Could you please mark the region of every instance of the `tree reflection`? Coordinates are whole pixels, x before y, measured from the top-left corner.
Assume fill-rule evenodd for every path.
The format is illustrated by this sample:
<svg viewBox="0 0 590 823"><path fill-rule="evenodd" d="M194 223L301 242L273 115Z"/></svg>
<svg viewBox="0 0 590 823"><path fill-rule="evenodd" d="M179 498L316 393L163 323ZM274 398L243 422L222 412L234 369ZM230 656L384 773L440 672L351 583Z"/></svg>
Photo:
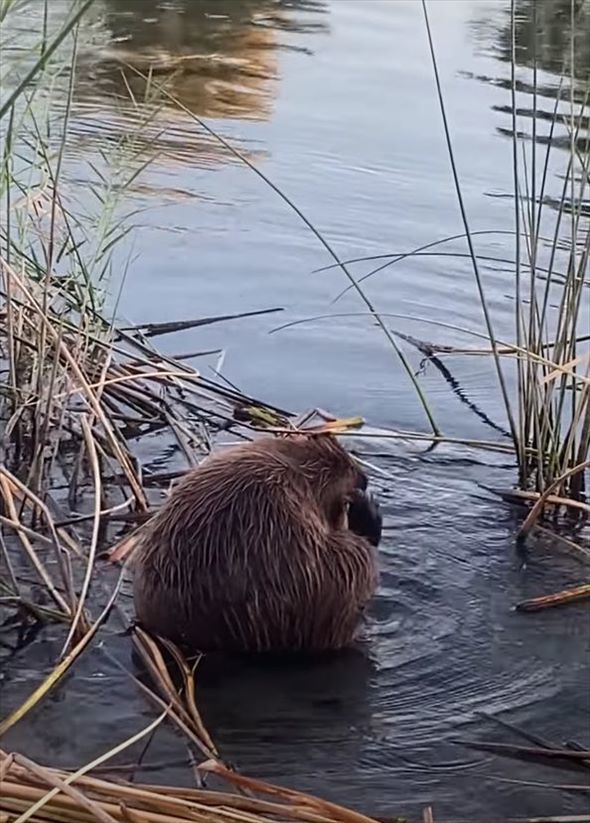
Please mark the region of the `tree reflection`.
<svg viewBox="0 0 590 823"><path fill-rule="evenodd" d="M556 74L571 76L572 42L572 0L515 0L515 26L516 60L519 65L531 67L536 63L538 68ZM586 0L573 0L573 61L574 77L587 81L590 74L590 3ZM503 61L510 62L512 57L512 26L509 8L500 19L482 16L473 21L473 31L479 39L493 40L496 54Z"/></svg>
<svg viewBox="0 0 590 823"><path fill-rule="evenodd" d="M555 118L553 101L558 94L566 106L572 96L576 104L576 132L574 141L578 151L584 156L589 146L588 117L584 112L587 101L587 82L590 77L590 1L582 0L515 0L514 19L515 56L517 65L532 70L516 72L515 88L520 104L516 111L521 123L534 120L536 128L519 135L528 138L534 137L537 143L570 150L572 139L559 116L552 130ZM492 46L494 54L501 61L511 64L513 52L512 44L513 28L510 8L508 3L501 14L491 12L472 21L471 28L476 40L487 50ZM500 77L477 76L476 79L509 91L512 85L511 76L507 73ZM493 106L496 111L512 116L512 105ZM512 125L498 128L499 133L512 138ZM526 96L530 98L536 93L536 104L524 103ZM533 67L544 74L533 75ZM545 129L539 127L542 123L547 125Z"/></svg>
<svg viewBox="0 0 590 823"><path fill-rule="evenodd" d="M278 77L277 50L284 49L304 50L292 35L303 34L327 30L324 0L152 0L103 0L105 26L110 33L110 45L98 53L99 65L93 67L99 82L122 91L121 61L145 73L149 71L169 77L171 91L188 109L201 116L264 119L269 115ZM134 92L141 92L142 81L128 73L127 78Z"/></svg>

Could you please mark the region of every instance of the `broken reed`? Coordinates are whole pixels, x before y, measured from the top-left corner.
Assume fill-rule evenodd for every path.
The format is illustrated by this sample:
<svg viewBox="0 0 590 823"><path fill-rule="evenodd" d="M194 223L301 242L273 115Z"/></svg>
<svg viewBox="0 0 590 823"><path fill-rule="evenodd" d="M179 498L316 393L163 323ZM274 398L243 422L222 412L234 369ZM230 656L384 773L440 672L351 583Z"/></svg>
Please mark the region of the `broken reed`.
<svg viewBox="0 0 590 823"><path fill-rule="evenodd" d="M265 823L280 820L307 823L377 823L374 819L316 797L240 776L210 764L201 770L212 772L238 784L240 788L248 790L248 795L233 792L142 784L85 775L75 777L75 773L43 766L21 755L0 752L0 769L3 773L0 809L12 816L7 820L29 820L35 823L50 821L76 823L132 823L179 823L189 820L195 823Z"/></svg>
<svg viewBox="0 0 590 823"><path fill-rule="evenodd" d="M147 633L135 628L132 632L133 641L150 677L149 685L129 671L123 669L139 689L159 710L159 716L145 728L76 771L68 771L42 766L19 754L0 752L0 811L13 815L19 821L69 820L73 823L96 820L106 823L126 823L131 820L144 823L176 823L181 820L258 823L275 820L291 820L309 823L375 823L369 817L316 797L244 776L223 762L202 721L195 700L194 662L191 666L174 645L164 640L162 649ZM164 719L172 723L187 743L188 750L187 765L192 762L198 788L141 785L132 779L140 764L132 762L127 769L115 764L103 765L129 749L131 758L137 757L136 744L146 740L148 744ZM214 791L202 787L206 775L213 775L224 783L226 788ZM129 773L130 781L99 776L104 769L114 774ZM164 661L163 652L169 653L177 677L171 677L172 666ZM123 665L114 658L109 659L121 669Z"/></svg>

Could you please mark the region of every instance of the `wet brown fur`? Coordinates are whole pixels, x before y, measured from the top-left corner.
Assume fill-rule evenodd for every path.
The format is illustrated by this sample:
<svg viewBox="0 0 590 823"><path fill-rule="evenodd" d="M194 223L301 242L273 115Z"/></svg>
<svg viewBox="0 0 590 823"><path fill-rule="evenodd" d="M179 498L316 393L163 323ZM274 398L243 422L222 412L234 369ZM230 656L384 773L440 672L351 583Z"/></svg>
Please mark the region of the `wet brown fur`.
<svg viewBox="0 0 590 823"><path fill-rule="evenodd" d="M344 647L352 642L364 607L377 585L374 551L365 538L356 535L347 529L346 505L355 488L367 484L363 472L333 436L324 436L268 437L213 454L182 480L164 505L148 525L137 551L134 592L138 620L149 630L201 651L319 651Z"/></svg>

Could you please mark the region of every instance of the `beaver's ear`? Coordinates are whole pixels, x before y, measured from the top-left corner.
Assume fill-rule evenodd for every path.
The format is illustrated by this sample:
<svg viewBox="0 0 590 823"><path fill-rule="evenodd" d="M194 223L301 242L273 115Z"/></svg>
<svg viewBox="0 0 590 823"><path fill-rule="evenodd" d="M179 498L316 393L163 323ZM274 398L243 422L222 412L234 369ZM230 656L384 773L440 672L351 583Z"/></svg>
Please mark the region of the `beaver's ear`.
<svg viewBox="0 0 590 823"><path fill-rule="evenodd" d="M338 442L336 437L332 433L328 431L311 431L305 435L313 442L320 442L324 443L333 444Z"/></svg>
<svg viewBox="0 0 590 823"><path fill-rule="evenodd" d="M284 439L291 441L289 442L301 443L310 439L310 436L299 431L296 430L292 432L283 432L280 436Z"/></svg>
<svg viewBox="0 0 590 823"><path fill-rule="evenodd" d="M329 434L322 432L315 432L309 431L295 430L292 432L285 432L284 437L294 442L301 443L305 442L318 443L322 443L332 441L333 439Z"/></svg>

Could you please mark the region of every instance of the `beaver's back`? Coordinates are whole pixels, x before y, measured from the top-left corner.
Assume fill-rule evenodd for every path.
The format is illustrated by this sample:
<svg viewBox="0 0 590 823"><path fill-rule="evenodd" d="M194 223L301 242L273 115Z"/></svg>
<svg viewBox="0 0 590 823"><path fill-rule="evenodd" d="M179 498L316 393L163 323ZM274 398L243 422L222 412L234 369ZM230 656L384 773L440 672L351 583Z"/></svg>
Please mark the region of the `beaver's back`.
<svg viewBox="0 0 590 823"><path fill-rule="evenodd" d="M134 593L137 616L147 629L202 650L238 650L291 649L320 646L335 618L340 619L348 607L341 602L342 580L353 587L360 565L371 563L362 540L348 547L352 553L347 559L345 550L337 554L329 544L330 526L312 483L323 458L312 451L312 472L303 458L310 450L302 443L300 449L274 439L240 446L213 456L184 478L146 529L137 550ZM338 465L333 484L342 481Z"/></svg>

